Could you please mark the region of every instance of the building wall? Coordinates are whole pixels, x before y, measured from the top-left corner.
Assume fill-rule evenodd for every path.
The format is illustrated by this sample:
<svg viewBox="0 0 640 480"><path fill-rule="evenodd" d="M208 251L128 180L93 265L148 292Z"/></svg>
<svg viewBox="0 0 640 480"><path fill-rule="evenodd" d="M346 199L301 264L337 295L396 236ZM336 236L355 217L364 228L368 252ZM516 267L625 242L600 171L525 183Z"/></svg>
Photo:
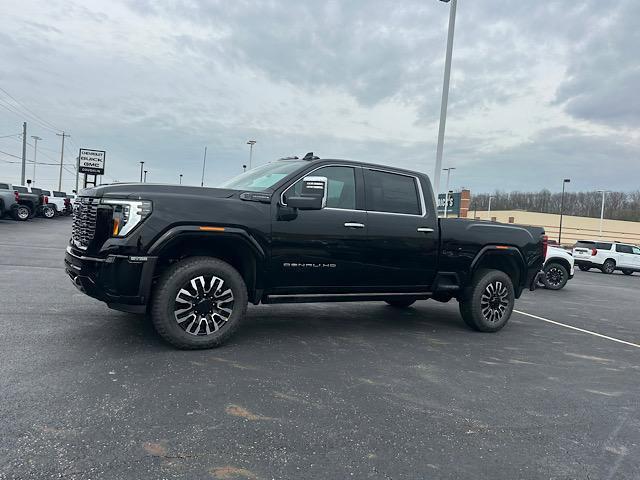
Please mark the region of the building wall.
<svg viewBox="0 0 640 480"><path fill-rule="evenodd" d="M640 222L621 221L604 219L601 237L599 232L600 226L600 218L594 218L571 216L564 215L562 229L562 245L571 245L579 240L600 239L610 241L620 241L640 245ZM476 211L470 210L468 218L478 218L484 220L489 220L494 219L499 222L538 226L543 227L550 239L558 241L560 216L556 214L548 214L516 210L510 211L491 211L491 219L490 219L487 211Z"/></svg>

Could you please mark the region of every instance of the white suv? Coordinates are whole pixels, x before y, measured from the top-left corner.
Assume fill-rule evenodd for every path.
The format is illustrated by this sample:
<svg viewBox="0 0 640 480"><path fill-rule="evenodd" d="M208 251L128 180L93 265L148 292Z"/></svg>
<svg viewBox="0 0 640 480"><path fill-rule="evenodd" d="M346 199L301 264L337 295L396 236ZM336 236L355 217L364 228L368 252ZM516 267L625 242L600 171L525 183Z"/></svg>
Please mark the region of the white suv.
<svg viewBox="0 0 640 480"><path fill-rule="evenodd" d="M626 275L630 275L634 272L640 272L640 247L634 245L615 242L589 241L578 241L574 247L573 252L575 263L582 271L586 271L592 268L598 268L604 273L610 274L617 270L621 271Z"/></svg>

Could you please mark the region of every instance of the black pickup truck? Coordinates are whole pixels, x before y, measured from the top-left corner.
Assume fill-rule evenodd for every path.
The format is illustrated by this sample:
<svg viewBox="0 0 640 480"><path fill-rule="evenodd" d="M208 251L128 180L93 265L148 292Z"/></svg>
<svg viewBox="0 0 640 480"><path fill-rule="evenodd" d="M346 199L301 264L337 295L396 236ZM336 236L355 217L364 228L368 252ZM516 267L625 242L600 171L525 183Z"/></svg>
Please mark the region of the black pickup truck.
<svg viewBox="0 0 640 480"><path fill-rule="evenodd" d="M147 184L115 184L82 190L75 201L72 234L65 256L66 271L78 289L118 310L150 314L158 334L179 348L207 348L220 345L232 335L244 317L248 303L321 302L379 300L396 307L408 307L417 300L430 298L444 302L457 298L463 320L474 330L489 332L500 330L510 318L515 301L526 288L534 289L545 257L546 240L543 229L461 219L437 219L431 183L425 174L389 167L344 160L328 160L308 155L303 159L283 159L255 168L216 188Z"/></svg>

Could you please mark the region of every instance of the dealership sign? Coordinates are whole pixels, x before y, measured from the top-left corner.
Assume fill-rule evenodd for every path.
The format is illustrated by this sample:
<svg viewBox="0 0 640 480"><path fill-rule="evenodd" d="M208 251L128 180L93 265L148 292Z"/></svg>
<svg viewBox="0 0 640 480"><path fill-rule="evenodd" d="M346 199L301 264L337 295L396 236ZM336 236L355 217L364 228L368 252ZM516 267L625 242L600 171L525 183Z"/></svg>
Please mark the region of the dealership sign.
<svg viewBox="0 0 640 480"><path fill-rule="evenodd" d="M106 152L104 151L88 149L80 149L79 156L79 171L80 173L96 175L103 175L104 173L105 156Z"/></svg>
<svg viewBox="0 0 640 480"><path fill-rule="evenodd" d="M438 206L438 215L444 215L445 207L445 202L447 205L447 215L458 216L460 212L461 197L461 193L449 193L449 195L443 194L439 194L437 208Z"/></svg>

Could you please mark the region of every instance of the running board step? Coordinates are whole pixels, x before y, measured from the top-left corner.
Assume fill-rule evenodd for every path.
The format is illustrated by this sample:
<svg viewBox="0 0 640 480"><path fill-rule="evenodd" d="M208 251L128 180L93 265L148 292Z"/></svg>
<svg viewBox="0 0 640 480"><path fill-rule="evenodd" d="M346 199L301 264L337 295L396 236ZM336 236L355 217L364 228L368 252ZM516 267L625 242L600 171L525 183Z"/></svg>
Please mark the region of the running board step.
<svg viewBox="0 0 640 480"><path fill-rule="evenodd" d="M364 293L342 294L309 294L267 295L262 299L262 303L266 304L287 303L307 303L330 302L351 302L374 301L382 301L392 298L404 298L409 297L421 300L431 298L431 293L419 292L401 293L393 292L391 293Z"/></svg>

